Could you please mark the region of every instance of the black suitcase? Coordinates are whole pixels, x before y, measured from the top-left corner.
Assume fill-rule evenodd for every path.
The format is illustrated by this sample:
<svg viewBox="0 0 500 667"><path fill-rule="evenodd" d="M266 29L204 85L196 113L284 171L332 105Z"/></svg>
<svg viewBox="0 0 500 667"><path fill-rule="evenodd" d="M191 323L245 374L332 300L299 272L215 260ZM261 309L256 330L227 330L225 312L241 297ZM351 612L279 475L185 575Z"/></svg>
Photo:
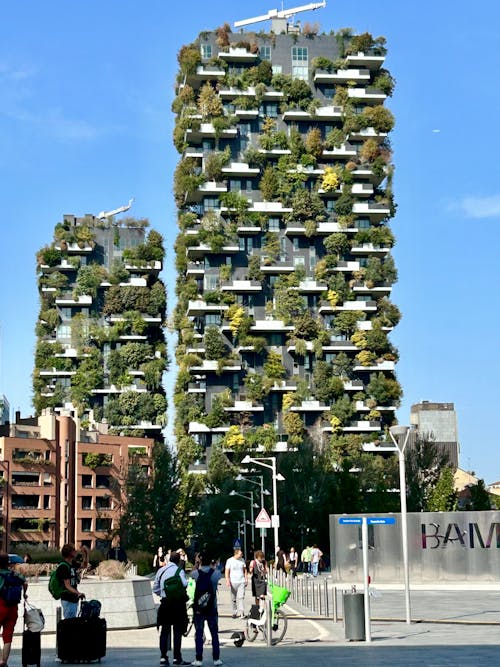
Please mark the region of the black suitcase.
<svg viewBox="0 0 500 667"><path fill-rule="evenodd" d="M57 656L63 662L70 662L70 663L100 661L106 654L106 621L102 618L83 619L79 617L60 620L57 626Z"/></svg>
<svg viewBox="0 0 500 667"><path fill-rule="evenodd" d="M27 667L29 665L36 665L40 667L41 659L41 632L32 632L28 630L24 630L22 640L22 663L23 667Z"/></svg>

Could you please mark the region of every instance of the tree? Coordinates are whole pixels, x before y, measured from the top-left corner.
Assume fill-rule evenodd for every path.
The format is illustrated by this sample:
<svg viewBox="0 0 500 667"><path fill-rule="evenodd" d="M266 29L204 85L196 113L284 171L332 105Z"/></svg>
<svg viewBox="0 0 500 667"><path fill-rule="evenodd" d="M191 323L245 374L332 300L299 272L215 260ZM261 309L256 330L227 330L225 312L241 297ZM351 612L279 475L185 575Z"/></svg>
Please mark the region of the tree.
<svg viewBox="0 0 500 667"><path fill-rule="evenodd" d="M173 522L179 497L179 477L177 467L177 462L167 447L157 442L153 449L152 472L150 476L145 474L139 460L130 459L127 486L128 503L120 523L120 528L129 549L138 549L153 552L159 544L174 544L179 540Z"/></svg>
<svg viewBox="0 0 500 667"><path fill-rule="evenodd" d="M484 480L480 479L477 484L473 485L472 484L468 485L469 494L459 504L460 509L477 511L484 510L491 510L491 499L485 487Z"/></svg>
<svg viewBox="0 0 500 667"><path fill-rule="evenodd" d="M454 487L454 482L453 469L448 466L443 468L435 486L429 494L428 505L428 511L444 512L457 510L457 494Z"/></svg>
<svg viewBox="0 0 500 667"><path fill-rule="evenodd" d="M198 103L198 108L204 120L223 115L223 105L221 100L217 93L211 85L211 84L207 82L202 87L199 94Z"/></svg>
<svg viewBox="0 0 500 667"><path fill-rule="evenodd" d="M406 462L407 500L408 511L413 512L428 511L428 505L429 499L440 478L442 470L449 465L448 455L438 448L430 434L424 434L417 437L414 444L407 449L405 454Z"/></svg>
<svg viewBox="0 0 500 667"><path fill-rule="evenodd" d="M274 201L278 196L279 180L275 169L269 164L264 171L259 185L264 201Z"/></svg>

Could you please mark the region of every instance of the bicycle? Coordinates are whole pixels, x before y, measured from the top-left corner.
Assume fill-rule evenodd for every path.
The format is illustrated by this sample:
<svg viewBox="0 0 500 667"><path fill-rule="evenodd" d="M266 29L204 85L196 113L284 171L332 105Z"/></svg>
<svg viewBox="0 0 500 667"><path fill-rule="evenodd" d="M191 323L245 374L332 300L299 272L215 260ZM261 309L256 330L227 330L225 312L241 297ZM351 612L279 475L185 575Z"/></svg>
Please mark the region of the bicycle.
<svg viewBox="0 0 500 667"><path fill-rule="evenodd" d="M271 594L272 604L272 616L271 620L272 632L271 643L274 645L281 641L285 636L287 628L287 617L281 606L286 603L291 593L288 589L269 582L269 589ZM267 606L265 603L265 597L261 597L259 605L253 605L249 616L247 620L247 625L245 629L245 638L250 642L254 642L260 632L267 643Z"/></svg>

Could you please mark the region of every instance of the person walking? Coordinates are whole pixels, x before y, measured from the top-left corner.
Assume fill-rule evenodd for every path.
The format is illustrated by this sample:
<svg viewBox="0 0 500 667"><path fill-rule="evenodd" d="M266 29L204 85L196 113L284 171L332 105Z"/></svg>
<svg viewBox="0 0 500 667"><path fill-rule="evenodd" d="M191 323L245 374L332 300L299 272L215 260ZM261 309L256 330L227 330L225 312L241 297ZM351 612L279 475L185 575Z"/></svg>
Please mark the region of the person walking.
<svg viewBox="0 0 500 667"><path fill-rule="evenodd" d="M0 662L0 667L6 667L10 654L14 629L18 616L18 605L21 599L23 592L25 600L27 597L27 584L24 577L13 572L9 565L9 557L7 553L0 553L0 625L2 629L3 648L2 649L2 658Z"/></svg>
<svg viewBox="0 0 500 667"><path fill-rule="evenodd" d="M159 546L153 560L153 567L156 573L162 566L166 565L164 548L161 546Z"/></svg>
<svg viewBox="0 0 500 667"><path fill-rule="evenodd" d="M303 550L301 556L302 572L305 574L309 574L311 570L311 563L312 547L306 546Z"/></svg>
<svg viewBox="0 0 500 667"><path fill-rule="evenodd" d="M267 578L268 570L264 555L264 554L261 550L257 550L254 555L254 559L250 562L249 571L252 577L251 581L252 589L252 593L255 598L255 603L259 605L260 598L265 596L267 593Z"/></svg>
<svg viewBox="0 0 500 667"><path fill-rule="evenodd" d="M211 635L212 647L213 665L216 666L224 664L220 658L220 646L218 632L217 587L222 574L217 567L217 559L206 552L200 552L198 556L199 566L190 574L196 583L193 606L194 614L196 659L190 664L196 667L200 667L203 663L203 640L205 621L207 624Z"/></svg>
<svg viewBox="0 0 500 667"><path fill-rule="evenodd" d="M241 549L236 548L232 557L227 560L225 566L225 576L226 582L231 591L232 609L232 618L245 618L244 607L244 603L245 589L248 582L248 578L246 564L243 558Z"/></svg>
<svg viewBox="0 0 500 667"><path fill-rule="evenodd" d="M319 572L319 563L321 558L323 554L316 544L312 546L311 555L311 572L313 577L317 577Z"/></svg>
<svg viewBox="0 0 500 667"><path fill-rule="evenodd" d="M281 571L285 572L286 558L286 553L282 548L278 546L277 548L276 555L276 571Z"/></svg>
<svg viewBox="0 0 500 667"><path fill-rule="evenodd" d="M297 573L298 559L298 555L293 545L290 549L288 559L290 565L290 569L291 575L295 577Z"/></svg>
<svg viewBox="0 0 500 667"><path fill-rule="evenodd" d="M73 544L64 544L61 550L62 561L57 568L55 575L59 582L60 586L64 589L60 596L62 609L63 618L73 618L77 616L79 600L85 598L84 594L78 591L79 578L78 571L80 564L76 559L77 552Z"/></svg>

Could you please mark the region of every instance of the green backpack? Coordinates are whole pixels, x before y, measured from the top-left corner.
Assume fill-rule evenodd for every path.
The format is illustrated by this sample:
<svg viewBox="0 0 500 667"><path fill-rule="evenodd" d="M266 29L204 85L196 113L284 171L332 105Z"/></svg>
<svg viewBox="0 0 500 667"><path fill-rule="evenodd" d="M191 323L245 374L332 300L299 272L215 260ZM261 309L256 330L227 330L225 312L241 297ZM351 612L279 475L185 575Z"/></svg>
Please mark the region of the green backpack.
<svg viewBox="0 0 500 667"><path fill-rule="evenodd" d="M57 571L60 565L65 565L69 568L69 573L71 576L71 569L69 565L66 561L62 561L58 566L51 574L49 580L48 587L49 591L54 599L59 600L64 592L67 590L64 584L57 575Z"/></svg>
<svg viewBox="0 0 500 667"><path fill-rule="evenodd" d="M167 603L185 602L187 599L186 588L183 583L180 574L182 568L178 567L174 575L165 579L163 586Z"/></svg>

